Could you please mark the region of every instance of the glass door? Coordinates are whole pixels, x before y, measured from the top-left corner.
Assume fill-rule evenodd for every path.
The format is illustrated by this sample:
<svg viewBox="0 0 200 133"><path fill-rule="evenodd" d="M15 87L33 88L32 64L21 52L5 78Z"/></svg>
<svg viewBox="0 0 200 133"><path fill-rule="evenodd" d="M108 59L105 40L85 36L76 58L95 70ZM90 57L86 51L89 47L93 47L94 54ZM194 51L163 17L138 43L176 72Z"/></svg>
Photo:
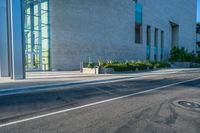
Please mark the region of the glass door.
<svg viewBox="0 0 200 133"><path fill-rule="evenodd" d="M31 52L33 53L26 53L26 70L29 71L40 71L41 69L41 65L40 60L41 56L37 53Z"/></svg>

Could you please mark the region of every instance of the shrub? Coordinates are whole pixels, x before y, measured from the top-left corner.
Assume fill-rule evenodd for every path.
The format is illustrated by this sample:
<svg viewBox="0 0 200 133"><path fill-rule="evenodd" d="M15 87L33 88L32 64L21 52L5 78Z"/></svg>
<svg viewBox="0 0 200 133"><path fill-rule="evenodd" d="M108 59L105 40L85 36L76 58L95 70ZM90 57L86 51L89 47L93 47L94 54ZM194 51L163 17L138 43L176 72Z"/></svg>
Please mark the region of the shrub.
<svg viewBox="0 0 200 133"><path fill-rule="evenodd" d="M199 63L200 63L200 53L198 53L194 58L194 62Z"/></svg>
<svg viewBox="0 0 200 133"><path fill-rule="evenodd" d="M130 67L127 66L127 64L113 64L109 63L111 64L107 64L106 63L105 68L112 68L116 71L118 72L123 71L130 71L131 70Z"/></svg>
<svg viewBox="0 0 200 133"><path fill-rule="evenodd" d="M141 61L126 61L122 62L111 60L106 61L100 60L99 59L98 63L84 63L84 67L91 68L95 68L93 67L99 66L105 68L110 68L114 69L114 71L118 72L129 71L133 71L137 69L142 70L146 70L147 68L152 69L153 67L162 68L170 67L170 64L167 62L157 62Z"/></svg>
<svg viewBox="0 0 200 133"><path fill-rule="evenodd" d="M133 71L137 69L142 70L146 70L148 68L152 69L154 67L163 68L170 67L170 64L167 62L152 62L136 61L130 61L132 62L125 61L127 62L115 63L113 64L109 63L104 66L106 68L112 68L116 71L118 72L127 71Z"/></svg>
<svg viewBox="0 0 200 133"><path fill-rule="evenodd" d="M173 47L171 51L170 57L170 61L175 62L185 62L183 61L192 62L198 62L198 58L195 54L194 52L190 53L184 48L182 46L181 48L177 47Z"/></svg>
<svg viewBox="0 0 200 133"><path fill-rule="evenodd" d="M171 66L169 62L163 61L160 62L156 64L158 65L155 65L159 68L166 68Z"/></svg>
<svg viewBox="0 0 200 133"><path fill-rule="evenodd" d="M95 63L85 63L84 62L83 67L88 68L93 68L97 66Z"/></svg>
<svg viewBox="0 0 200 133"><path fill-rule="evenodd" d="M177 61L181 61L182 62L187 60L185 59L189 60L189 56L186 54L188 54L186 50L184 50L186 49L182 47L182 48L177 47L173 47L171 51L170 60L170 61L174 61L172 62Z"/></svg>
<svg viewBox="0 0 200 133"><path fill-rule="evenodd" d="M104 60L100 60L99 59L98 64L100 67L104 67L106 64L106 63Z"/></svg>

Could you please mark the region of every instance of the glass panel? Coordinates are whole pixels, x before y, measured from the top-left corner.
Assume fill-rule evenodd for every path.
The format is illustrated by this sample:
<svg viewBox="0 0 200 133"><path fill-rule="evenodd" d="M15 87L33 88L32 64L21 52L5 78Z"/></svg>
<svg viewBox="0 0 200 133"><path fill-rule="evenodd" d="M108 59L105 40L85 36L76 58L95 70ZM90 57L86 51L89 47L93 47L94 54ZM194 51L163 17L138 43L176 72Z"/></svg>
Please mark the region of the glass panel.
<svg viewBox="0 0 200 133"><path fill-rule="evenodd" d="M147 26L147 30L146 34L147 38L146 37L147 41L146 40L147 44L146 49L147 47L146 51L146 55L147 53L146 58L148 60L150 60L151 52L151 27L149 26Z"/></svg>
<svg viewBox="0 0 200 133"><path fill-rule="evenodd" d="M135 5L135 43L139 44L142 43L142 5L141 5L137 3Z"/></svg>
<svg viewBox="0 0 200 133"><path fill-rule="evenodd" d="M50 43L49 38L50 40L49 27L49 0L24 0L25 11L24 12L25 24L24 31L25 35L25 39L26 65L26 69L29 70L49 70L49 51ZM45 65L46 67L43 66Z"/></svg>
<svg viewBox="0 0 200 133"><path fill-rule="evenodd" d="M151 46L149 45L147 45L147 60L150 60L151 50Z"/></svg>
<svg viewBox="0 0 200 133"><path fill-rule="evenodd" d="M135 22L139 24L142 24L142 5L137 3L136 2L135 9Z"/></svg>

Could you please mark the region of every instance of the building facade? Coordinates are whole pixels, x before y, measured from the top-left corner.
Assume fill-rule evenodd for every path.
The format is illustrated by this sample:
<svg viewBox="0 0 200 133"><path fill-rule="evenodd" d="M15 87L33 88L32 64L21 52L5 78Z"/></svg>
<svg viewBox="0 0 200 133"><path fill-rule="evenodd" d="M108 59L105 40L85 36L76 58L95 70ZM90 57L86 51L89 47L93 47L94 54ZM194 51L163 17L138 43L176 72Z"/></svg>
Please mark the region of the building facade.
<svg viewBox="0 0 200 133"><path fill-rule="evenodd" d="M158 0L85 0L50 0L50 10L51 18L50 22L51 32L51 68L57 70L69 70L78 69L80 62L88 61L89 57L94 63L100 59L107 60L111 59L116 60L164 60L169 58L171 47L176 46L184 47L189 51L195 51L194 43L195 45L196 0L168 0L166 1Z"/></svg>
<svg viewBox="0 0 200 133"><path fill-rule="evenodd" d="M197 0L169 0L165 1L157 0L0 0L0 17L3 18L0 25L0 76L12 76L18 78L24 78L25 71L60 70L74 70L79 69L81 62L86 62L90 59L93 63L99 60L155 60L159 61L168 59L172 47L175 46L185 47L188 51L194 51L196 40L196 10Z"/></svg>

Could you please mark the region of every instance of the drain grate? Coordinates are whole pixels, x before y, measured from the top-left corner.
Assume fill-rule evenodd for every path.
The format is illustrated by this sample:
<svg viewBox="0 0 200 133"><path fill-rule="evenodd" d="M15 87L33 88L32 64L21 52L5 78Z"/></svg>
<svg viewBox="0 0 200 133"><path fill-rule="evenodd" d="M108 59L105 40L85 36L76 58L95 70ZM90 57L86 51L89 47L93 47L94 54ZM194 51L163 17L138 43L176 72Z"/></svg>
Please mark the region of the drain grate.
<svg viewBox="0 0 200 133"><path fill-rule="evenodd" d="M198 109L200 108L200 104L192 102L186 101L179 101L178 104L182 106L187 108Z"/></svg>

